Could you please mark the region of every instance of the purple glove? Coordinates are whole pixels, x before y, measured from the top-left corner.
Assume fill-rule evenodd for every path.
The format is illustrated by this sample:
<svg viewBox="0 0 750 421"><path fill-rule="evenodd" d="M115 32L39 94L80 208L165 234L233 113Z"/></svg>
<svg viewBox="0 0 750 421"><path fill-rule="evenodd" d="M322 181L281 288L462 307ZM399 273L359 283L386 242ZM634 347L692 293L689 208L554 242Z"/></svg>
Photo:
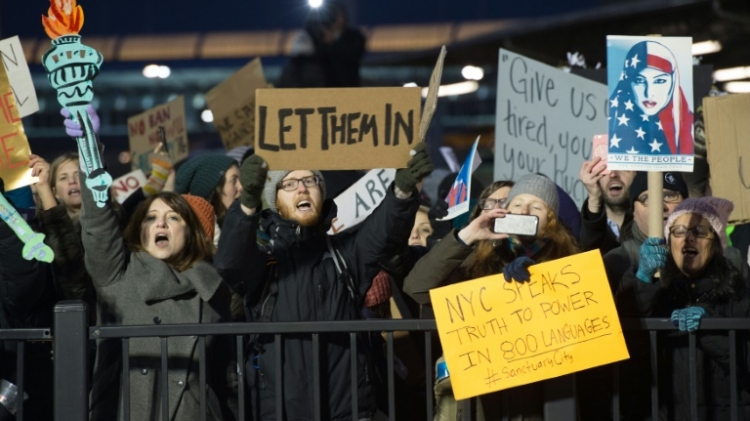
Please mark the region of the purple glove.
<svg viewBox="0 0 750 421"><path fill-rule="evenodd" d="M525 282L530 280L530 274L528 270L528 267L536 263L533 260L525 256L519 256L503 268L503 272L506 282L510 282L512 279L518 282Z"/></svg>
<svg viewBox="0 0 750 421"><path fill-rule="evenodd" d="M84 133L79 123L78 123L72 119L70 111L66 108L62 108L60 113L65 117L64 124L66 128L66 132L69 136L74 138L83 137ZM100 127L100 120L93 106L89 104L86 109L93 126L94 134L98 136Z"/></svg>

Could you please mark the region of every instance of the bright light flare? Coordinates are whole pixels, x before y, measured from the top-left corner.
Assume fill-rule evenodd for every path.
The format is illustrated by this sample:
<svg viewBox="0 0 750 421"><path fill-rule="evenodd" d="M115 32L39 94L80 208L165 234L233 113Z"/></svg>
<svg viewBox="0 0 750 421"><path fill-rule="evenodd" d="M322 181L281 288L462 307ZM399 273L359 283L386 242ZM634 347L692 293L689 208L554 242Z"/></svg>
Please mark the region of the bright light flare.
<svg viewBox="0 0 750 421"><path fill-rule="evenodd" d="M463 77L468 80L473 80L477 81L481 80L484 76L484 72L482 68L476 66L468 65L463 68L461 72Z"/></svg>

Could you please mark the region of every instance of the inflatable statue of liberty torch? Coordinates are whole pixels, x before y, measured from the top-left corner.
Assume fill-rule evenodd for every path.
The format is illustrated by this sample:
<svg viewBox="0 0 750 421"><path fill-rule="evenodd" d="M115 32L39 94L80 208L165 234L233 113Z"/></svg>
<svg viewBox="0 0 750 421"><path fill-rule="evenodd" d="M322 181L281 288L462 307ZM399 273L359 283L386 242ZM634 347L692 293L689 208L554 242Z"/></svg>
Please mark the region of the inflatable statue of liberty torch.
<svg viewBox="0 0 750 421"><path fill-rule="evenodd" d="M47 34L52 40L52 48L43 55L42 63L47 72L50 83L56 89L58 102L70 112L72 118L81 125L85 136L76 138L81 161L81 168L86 176L85 184L93 194L97 207L103 207L107 201L109 189L112 183L112 177L104 170L91 120L86 109L94 97L92 80L98 75L103 58L98 51L81 43L81 38L78 34L84 22L83 8L76 4L76 0L50 0L49 16L42 16L42 23Z"/></svg>

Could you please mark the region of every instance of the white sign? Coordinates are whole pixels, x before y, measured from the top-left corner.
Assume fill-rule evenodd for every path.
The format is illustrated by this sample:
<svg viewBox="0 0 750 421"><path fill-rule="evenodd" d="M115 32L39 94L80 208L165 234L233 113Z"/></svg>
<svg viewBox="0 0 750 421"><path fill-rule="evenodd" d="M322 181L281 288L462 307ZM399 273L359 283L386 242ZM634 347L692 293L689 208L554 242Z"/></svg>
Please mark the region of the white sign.
<svg viewBox="0 0 750 421"><path fill-rule="evenodd" d="M33 83L28 65L26 61L20 40L17 35L8 39L0 40L0 57L2 61L9 78L11 87L14 93L20 116L23 118L38 111L39 107Z"/></svg>
<svg viewBox="0 0 750 421"><path fill-rule="evenodd" d="M524 174L539 173L546 175L568 193L579 207L588 194L578 176L583 162L592 158L592 139L595 134L605 133L607 129L607 86L560 70L506 50L500 49L499 60L496 117L496 134L494 180L516 180Z"/></svg>
<svg viewBox="0 0 750 421"><path fill-rule="evenodd" d="M141 188L147 183L147 179L142 170L138 169L122 176L114 180L111 188L111 192L116 201L121 204L136 191Z"/></svg>
<svg viewBox="0 0 750 421"><path fill-rule="evenodd" d="M365 220L384 199L388 189L395 178L396 169L373 169L366 173L363 177L334 199L338 209L337 217L333 221L331 228L328 232L330 236L355 226Z"/></svg>

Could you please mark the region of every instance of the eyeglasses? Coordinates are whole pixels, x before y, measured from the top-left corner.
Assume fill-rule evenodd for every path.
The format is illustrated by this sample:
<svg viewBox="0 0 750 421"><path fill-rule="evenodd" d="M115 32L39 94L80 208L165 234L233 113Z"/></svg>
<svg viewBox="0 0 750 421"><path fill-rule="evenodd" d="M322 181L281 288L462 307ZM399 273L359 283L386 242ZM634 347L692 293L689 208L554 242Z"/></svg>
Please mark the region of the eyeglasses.
<svg viewBox="0 0 750 421"><path fill-rule="evenodd" d="M671 235L676 238L681 238L686 236L688 232L692 233L694 237L699 238L711 238L712 236L713 230L710 226L698 225L692 228L689 228L683 225L676 225L670 229Z"/></svg>
<svg viewBox="0 0 750 421"><path fill-rule="evenodd" d="M679 203L682 199L682 195L677 192L666 190L663 193L663 199L662 197L664 203ZM639 202L644 206L648 206L649 197L648 199L648 193L644 193L636 199Z"/></svg>
<svg viewBox="0 0 750 421"><path fill-rule="evenodd" d="M283 180L280 184L278 188L282 189L289 192L296 190L298 187L301 181L306 188L311 188L320 184L321 178L315 175L313 175L299 179L291 179Z"/></svg>
<svg viewBox="0 0 750 421"><path fill-rule="evenodd" d="M487 198L489 199L484 199L480 200L479 205L482 210L489 210L493 209L497 207L502 207L506 202L507 198L499 199L493 199Z"/></svg>

